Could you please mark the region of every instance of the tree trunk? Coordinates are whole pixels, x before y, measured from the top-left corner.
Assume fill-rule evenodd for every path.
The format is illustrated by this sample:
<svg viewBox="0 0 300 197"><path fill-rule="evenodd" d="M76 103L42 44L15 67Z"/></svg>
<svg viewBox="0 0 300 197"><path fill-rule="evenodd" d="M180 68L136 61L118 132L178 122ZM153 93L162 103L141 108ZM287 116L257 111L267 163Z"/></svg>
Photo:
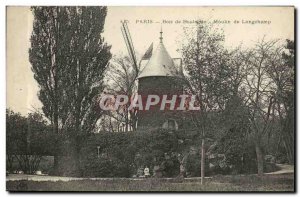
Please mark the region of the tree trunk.
<svg viewBox="0 0 300 197"><path fill-rule="evenodd" d="M79 138L78 140L78 136L75 140L74 148L75 148L73 155L74 162L74 166L75 168L73 173L71 174L74 176L81 176L80 161L80 148L81 150L80 145L82 143L78 142L81 140Z"/></svg>
<svg viewBox="0 0 300 197"><path fill-rule="evenodd" d="M7 165L7 172L8 170L10 174L11 173L13 172L13 165L15 157L14 155L9 154L8 153L6 157Z"/></svg>
<svg viewBox="0 0 300 197"><path fill-rule="evenodd" d="M58 173L59 159L57 154L55 152L54 159L54 174L57 175Z"/></svg>
<svg viewBox="0 0 300 197"><path fill-rule="evenodd" d="M204 182L205 172L205 142L204 138L202 138L201 153L201 184L205 183Z"/></svg>
<svg viewBox="0 0 300 197"><path fill-rule="evenodd" d="M255 145L257 160L257 164L258 174L259 176L263 175L263 171L264 159L262 151L260 146L257 142Z"/></svg>
<svg viewBox="0 0 300 197"><path fill-rule="evenodd" d="M56 104L55 103L54 109L55 107L54 112L54 116L53 127L53 131L55 138L55 143L56 148L52 149L54 150L54 174L57 175L59 174L59 147L57 147L57 144L59 144L58 140L59 136L58 138L59 133L58 118L58 112L57 108L58 108Z"/></svg>

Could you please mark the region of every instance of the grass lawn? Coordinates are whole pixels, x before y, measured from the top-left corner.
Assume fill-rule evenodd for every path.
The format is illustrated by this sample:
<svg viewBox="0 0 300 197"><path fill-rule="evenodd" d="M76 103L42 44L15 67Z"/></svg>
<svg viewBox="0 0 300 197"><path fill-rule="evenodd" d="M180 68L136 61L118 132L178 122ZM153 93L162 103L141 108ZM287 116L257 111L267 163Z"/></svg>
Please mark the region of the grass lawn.
<svg viewBox="0 0 300 197"><path fill-rule="evenodd" d="M200 180L188 180L186 179L182 181L174 179L167 180L165 179L153 179L151 178L143 180L122 179L106 180L86 180L70 181L66 182L60 181L55 182L45 181L38 182L34 181L8 181L6 186L8 191L205 191L278 191L287 191L294 192L294 174L280 174L278 175L264 175L263 177L259 177L256 175L249 175L241 176L243 175L231 176L217 176L210 179L203 185L200 184Z"/></svg>

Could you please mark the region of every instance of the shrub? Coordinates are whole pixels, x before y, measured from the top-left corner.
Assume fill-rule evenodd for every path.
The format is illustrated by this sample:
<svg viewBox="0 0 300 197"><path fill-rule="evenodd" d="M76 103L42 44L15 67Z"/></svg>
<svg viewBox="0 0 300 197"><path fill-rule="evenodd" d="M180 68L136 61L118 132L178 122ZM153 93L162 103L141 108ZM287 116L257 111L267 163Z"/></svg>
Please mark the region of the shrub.
<svg viewBox="0 0 300 197"><path fill-rule="evenodd" d="M80 154L81 166L82 175L90 177L131 177L133 173L134 165L134 159L136 148L134 144L133 135L130 133L112 133L106 132L104 133L96 134L90 137L86 144L82 149ZM98 148L99 146L99 155L98 152Z"/></svg>

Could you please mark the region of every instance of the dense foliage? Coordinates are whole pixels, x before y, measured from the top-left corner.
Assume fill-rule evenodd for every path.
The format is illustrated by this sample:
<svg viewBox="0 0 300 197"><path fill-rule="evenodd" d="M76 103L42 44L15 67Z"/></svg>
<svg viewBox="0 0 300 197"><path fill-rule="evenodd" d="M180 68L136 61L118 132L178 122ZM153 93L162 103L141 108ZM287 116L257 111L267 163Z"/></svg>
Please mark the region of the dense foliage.
<svg viewBox="0 0 300 197"><path fill-rule="evenodd" d="M26 117L23 116L8 109L6 112L6 141L7 147L6 152L7 170L11 172L17 168L13 168L13 163L18 162L17 170L21 170L26 173L34 173L38 169L41 159L42 155L52 155L54 146L54 137L50 131L50 127L42 116L38 113L31 113Z"/></svg>
<svg viewBox="0 0 300 197"><path fill-rule="evenodd" d="M107 11L107 7L79 7L71 6L53 7L49 6L45 7L37 6L31 8L34 16L33 29L31 37L31 46L29 50L29 58L35 78L40 87L39 94L39 98L43 105L42 109L44 114L50 120L54 134L68 136L74 150L74 155L75 165L79 166L78 155L82 144L86 138L87 133L92 132L101 115L101 111L97 108L97 100L103 89L103 84L104 72L111 57L110 47L104 40L102 36ZM55 167L58 168L58 155L55 154ZM58 145L56 152L58 154L62 150Z"/></svg>
<svg viewBox="0 0 300 197"><path fill-rule="evenodd" d="M158 130L130 132L103 132L91 134L82 147L79 155L80 165L80 176L89 177L128 177L144 175L138 171L149 166L151 176L162 177L177 177L180 173L180 165L182 164L184 168L184 175L189 177L200 176L200 162L201 158L198 132L192 132L188 130L180 130L176 131L172 130L156 129ZM7 110L7 169L11 172L14 170L21 170L27 173L32 173L40 169L39 164L43 155L53 155L58 141L63 150L60 155L60 160L63 164L59 172L62 175L73 175L74 161L72 157L72 149L68 136L55 140L51 129L43 118L38 114L29 114L27 118L9 110ZM241 121L237 121L239 116L242 120L241 115L236 114L235 121L235 126L221 132L216 132L212 137L217 139L207 144L208 153L207 154L205 170L207 175L223 174L250 173L255 173L256 169L255 148L247 140L246 134L240 125ZM52 164L48 162L48 166L45 172L52 173ZM12 162L18 162L18 167L12 167ZM265 170L270 171L267 165ZM159 173L153 169L158 169Z"/></svg>

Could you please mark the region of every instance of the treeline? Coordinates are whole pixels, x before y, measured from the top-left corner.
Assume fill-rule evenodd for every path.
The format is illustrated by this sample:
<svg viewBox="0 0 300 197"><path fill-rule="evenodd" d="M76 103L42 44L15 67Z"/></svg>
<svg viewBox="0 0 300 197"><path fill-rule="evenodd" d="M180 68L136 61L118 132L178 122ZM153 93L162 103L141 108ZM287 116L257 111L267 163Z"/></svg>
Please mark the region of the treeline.
<svg viewBox="0 0 300 197"><path fill-rule="evenodd" d="M294 163L294 66L294 40L269 40L265 37L254 42L252 47L239 46L229 49L225 44L226 37L217 27L210 24L198 24L195 28L185 28L185 35L177 48L182 55L184 74L178 82L184 87L184 93L196 95L196 102L200 107L200 112L182 112L182 118L184 123L180 129L197 131L202 152L202 167L206 166L205 157L210 146L210 141L215 141L221 147L219 151L223 153L236 151L236 155L233 159L237 162L242 162L243 156L242 152L253 151L251 157L255 161L258 174L264 173L265 156L269 154L275 155L279 162ZM114 56L112 62L107 71L110 82L107 87L108 92L116 95L123 91L130 97L136 90L136 86L132 85L136 79L136 75L129 58L121 56ZM118 132L134 131L136 123L136 112L126 111L127 105L116 111L106 113L101 117L102 123L99 130L105 131ZM236 145L230 147L232 143Z"/></svg>
<svg viewBox="0 0 300 197"><path fill-rule="evenodd" d="M230 50L226 47L224 42L226 38L223 33L218 31L215 26L207 25L199 25L194 29L186 31L186 36L181 47L181 51L183 55L183 61L187 75L183 78L187 91L195 95L200 107L200 113L192 115L196 127L202 137L202 144L205 144L206 138L213 132L217 130L223 130L223 136L225 131L238 130L244 137L249 142L254 145L255 149L258 175L262 175L264 171L264 156L268 148L270 152L270 141L275 138L278 144L272 147L272 153L281 146L284 150L288 163L294 163L294 88L294 42L290 40L283 41L279 40L267 40L263 38L254 43L254 47L244 47L240 46ZM223 120L219 122L214 113L223 115ZM229 141L233 136L227 135ZM206 151L202 151L203 158ZM204 145L201 150L205 149Z"/></svg>
<svg viewBox="0 0 300 197"><path fill-rule="evenodd" d="M200 169L201 155L199 151L201 147L200 141L201 139L196 130L188 129L170 130L160 129L131 132L103 132L90 134L82 145L79 156L80 164L77 169L80 173L74 174L74 161L72 157L74 151L72 147L68 136L61 136L56 140L57 135L53 134L51 127L38 112L30 114L26 117L7 109L7 171L11 173L17 170L21 170L25 173L32 174L41 169L40 162L47 156L59 155L60 165L57 173L67 176L74 175L88 177L125 177L142 176L142 172L145 166L149 167L151 176L160 177L175 177L179 175L180 171L180 164L184 169L184 176L191 177L200 176ZM216 132L212 135L206 144L207 151L205 161L205 171L208 176L218 174L255 173L257 169L254 146L245 138L245 134L239 130L230 129L223 134ZM281 156L272 150L273 145L265 152L276 157L276 162L287 162L285 155ZM266 157L264 167L264 172L275 171L274 161L268 161ZM53 163L48 161L43 168L42 173L46 173L55 174L53 167Z"/></svg>
<svg viewBox="0 0 300 197"><path fill-rule="evenodd" d="M51 132L51 128L47 122L40 113L29 113L27 117L23 116L19 113L16 113L9 109L6 109L6 159L7 171L11 173L16 170L21 170L25 173L33 174L39 167L40 161L41 163L42 156L53 155L55 148L55 144L54 144L56 136ZM17 165L13 164L17 163Z"/></svg>

